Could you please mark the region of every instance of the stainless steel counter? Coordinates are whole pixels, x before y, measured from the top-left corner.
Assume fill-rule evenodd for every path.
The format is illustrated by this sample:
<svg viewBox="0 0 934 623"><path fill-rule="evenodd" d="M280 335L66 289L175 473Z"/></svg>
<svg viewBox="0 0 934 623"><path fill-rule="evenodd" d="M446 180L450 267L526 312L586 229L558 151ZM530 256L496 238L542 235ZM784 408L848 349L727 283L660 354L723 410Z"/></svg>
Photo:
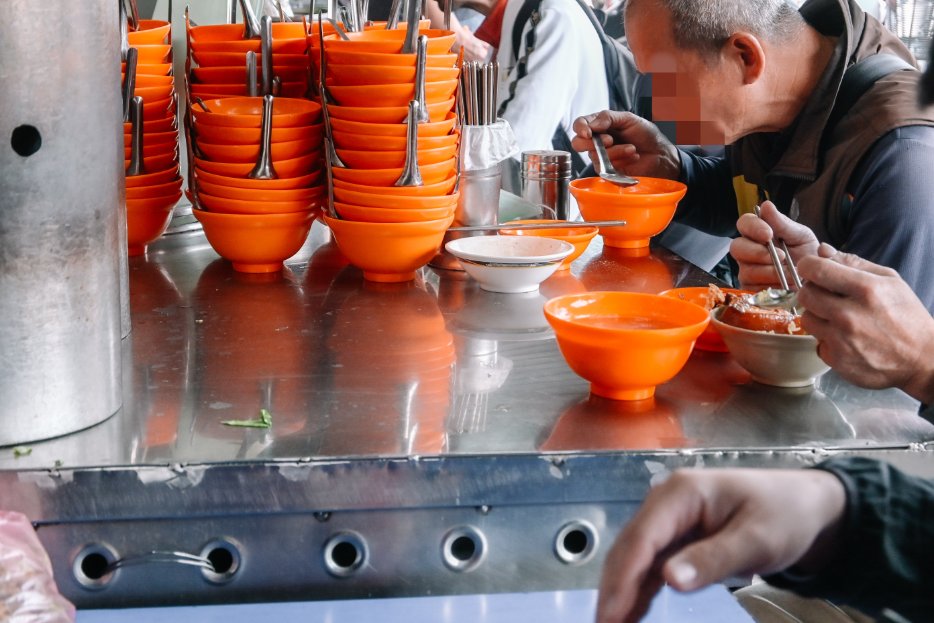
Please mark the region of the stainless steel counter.
<svg viewBox="0 0 934 623"><path fill-rule="evenodd" d="M676 467L728 465L804 466L837 452L855 452L889 459L912 472L934 475L930 449L934 426L916 416L917 403L899 391L862 391L827 373L813 389L777 389L758 385L726 354L696 352L676 379L658 388L654 403L634 405L588 397L588 385L565 365L540 309L548 297L581 290L616 289L656 292L675 286L705 285L710 276L660 247L641 257L601 247L599 236L568 273L546 280L539 294L507 295L484 292L460 273L423 269L417 282L398 285L370 284L342 260L326 229L316 223L308 242L280 277L240 276L215 254L197 230L168 236L130 264L132 332L124 345L124 408L109 421L75 435L30 445L28 456L0 448L0 507L22 510L33 519L51 556L62 592L81 606L100 607L594 588L605 549L654 479ZM224 426L222 420L256 418L263 407L273 415L270 430Z"/></svg>

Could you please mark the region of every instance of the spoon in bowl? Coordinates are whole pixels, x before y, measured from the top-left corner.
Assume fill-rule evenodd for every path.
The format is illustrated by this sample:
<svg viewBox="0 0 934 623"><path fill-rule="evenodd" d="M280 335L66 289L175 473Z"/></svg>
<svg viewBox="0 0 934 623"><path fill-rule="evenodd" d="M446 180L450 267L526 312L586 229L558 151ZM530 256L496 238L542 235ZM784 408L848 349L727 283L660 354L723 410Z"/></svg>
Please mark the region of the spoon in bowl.
<svg viewBox="0 0 934 623"><path fill-rule="evenodd" d="M605 147L601 139L599 134L593 134L592 139L600 167L599 177L610 182L623 186L631 186L639 183L638 179L628 176L617 171L610 161Z"/></svg>

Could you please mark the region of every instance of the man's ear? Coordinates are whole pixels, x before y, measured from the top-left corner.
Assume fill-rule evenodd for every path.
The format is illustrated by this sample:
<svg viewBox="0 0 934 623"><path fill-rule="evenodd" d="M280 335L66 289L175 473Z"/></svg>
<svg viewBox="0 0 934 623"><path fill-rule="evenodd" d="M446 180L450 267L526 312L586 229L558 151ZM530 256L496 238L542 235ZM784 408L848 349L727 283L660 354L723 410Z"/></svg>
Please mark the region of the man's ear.
<svg viewBox="0 0 934 623"><path fill-rule="evenodd" d="M741 71L743 84L748 85L757 81L761 76L764 70L765 60L765 52L758 38L750 33L739 32L731 36L724 45L721 51L722 59L734 64Z"/></svg>

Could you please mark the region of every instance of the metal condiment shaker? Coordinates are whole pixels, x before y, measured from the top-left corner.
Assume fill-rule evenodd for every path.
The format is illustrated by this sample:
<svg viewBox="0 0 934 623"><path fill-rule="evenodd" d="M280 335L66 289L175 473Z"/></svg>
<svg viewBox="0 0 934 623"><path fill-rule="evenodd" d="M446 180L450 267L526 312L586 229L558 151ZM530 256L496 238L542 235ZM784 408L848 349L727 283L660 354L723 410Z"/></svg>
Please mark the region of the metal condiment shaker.
<svg viewBox="0 0 934 623"><path fill-rule="evenodd" d="M567 220L569 216L569 185L571 178L571 154L565 151L551 150L534 150L521 153L520 182L520 193L522 198L532 203L545 205L554 211L554 219Z"/></svg>

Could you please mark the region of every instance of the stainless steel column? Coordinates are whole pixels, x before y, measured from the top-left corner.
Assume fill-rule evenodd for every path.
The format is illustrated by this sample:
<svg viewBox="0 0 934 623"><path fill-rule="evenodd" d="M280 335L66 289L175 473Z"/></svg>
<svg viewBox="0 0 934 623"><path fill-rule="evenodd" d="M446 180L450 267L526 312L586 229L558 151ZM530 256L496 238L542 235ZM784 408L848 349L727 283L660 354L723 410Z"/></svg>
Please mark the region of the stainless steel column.
<svg viewBox="0 0 934 623"><path fill-rule="evenodd" d="M93 425L111 416L121 406L120 377L121 308L119 265L127 246L118 234L124 196L117 0L85 0L77 4L69 0L7 0L0 26L0 144L0 445L23 443L65 434Z"/></svg>

